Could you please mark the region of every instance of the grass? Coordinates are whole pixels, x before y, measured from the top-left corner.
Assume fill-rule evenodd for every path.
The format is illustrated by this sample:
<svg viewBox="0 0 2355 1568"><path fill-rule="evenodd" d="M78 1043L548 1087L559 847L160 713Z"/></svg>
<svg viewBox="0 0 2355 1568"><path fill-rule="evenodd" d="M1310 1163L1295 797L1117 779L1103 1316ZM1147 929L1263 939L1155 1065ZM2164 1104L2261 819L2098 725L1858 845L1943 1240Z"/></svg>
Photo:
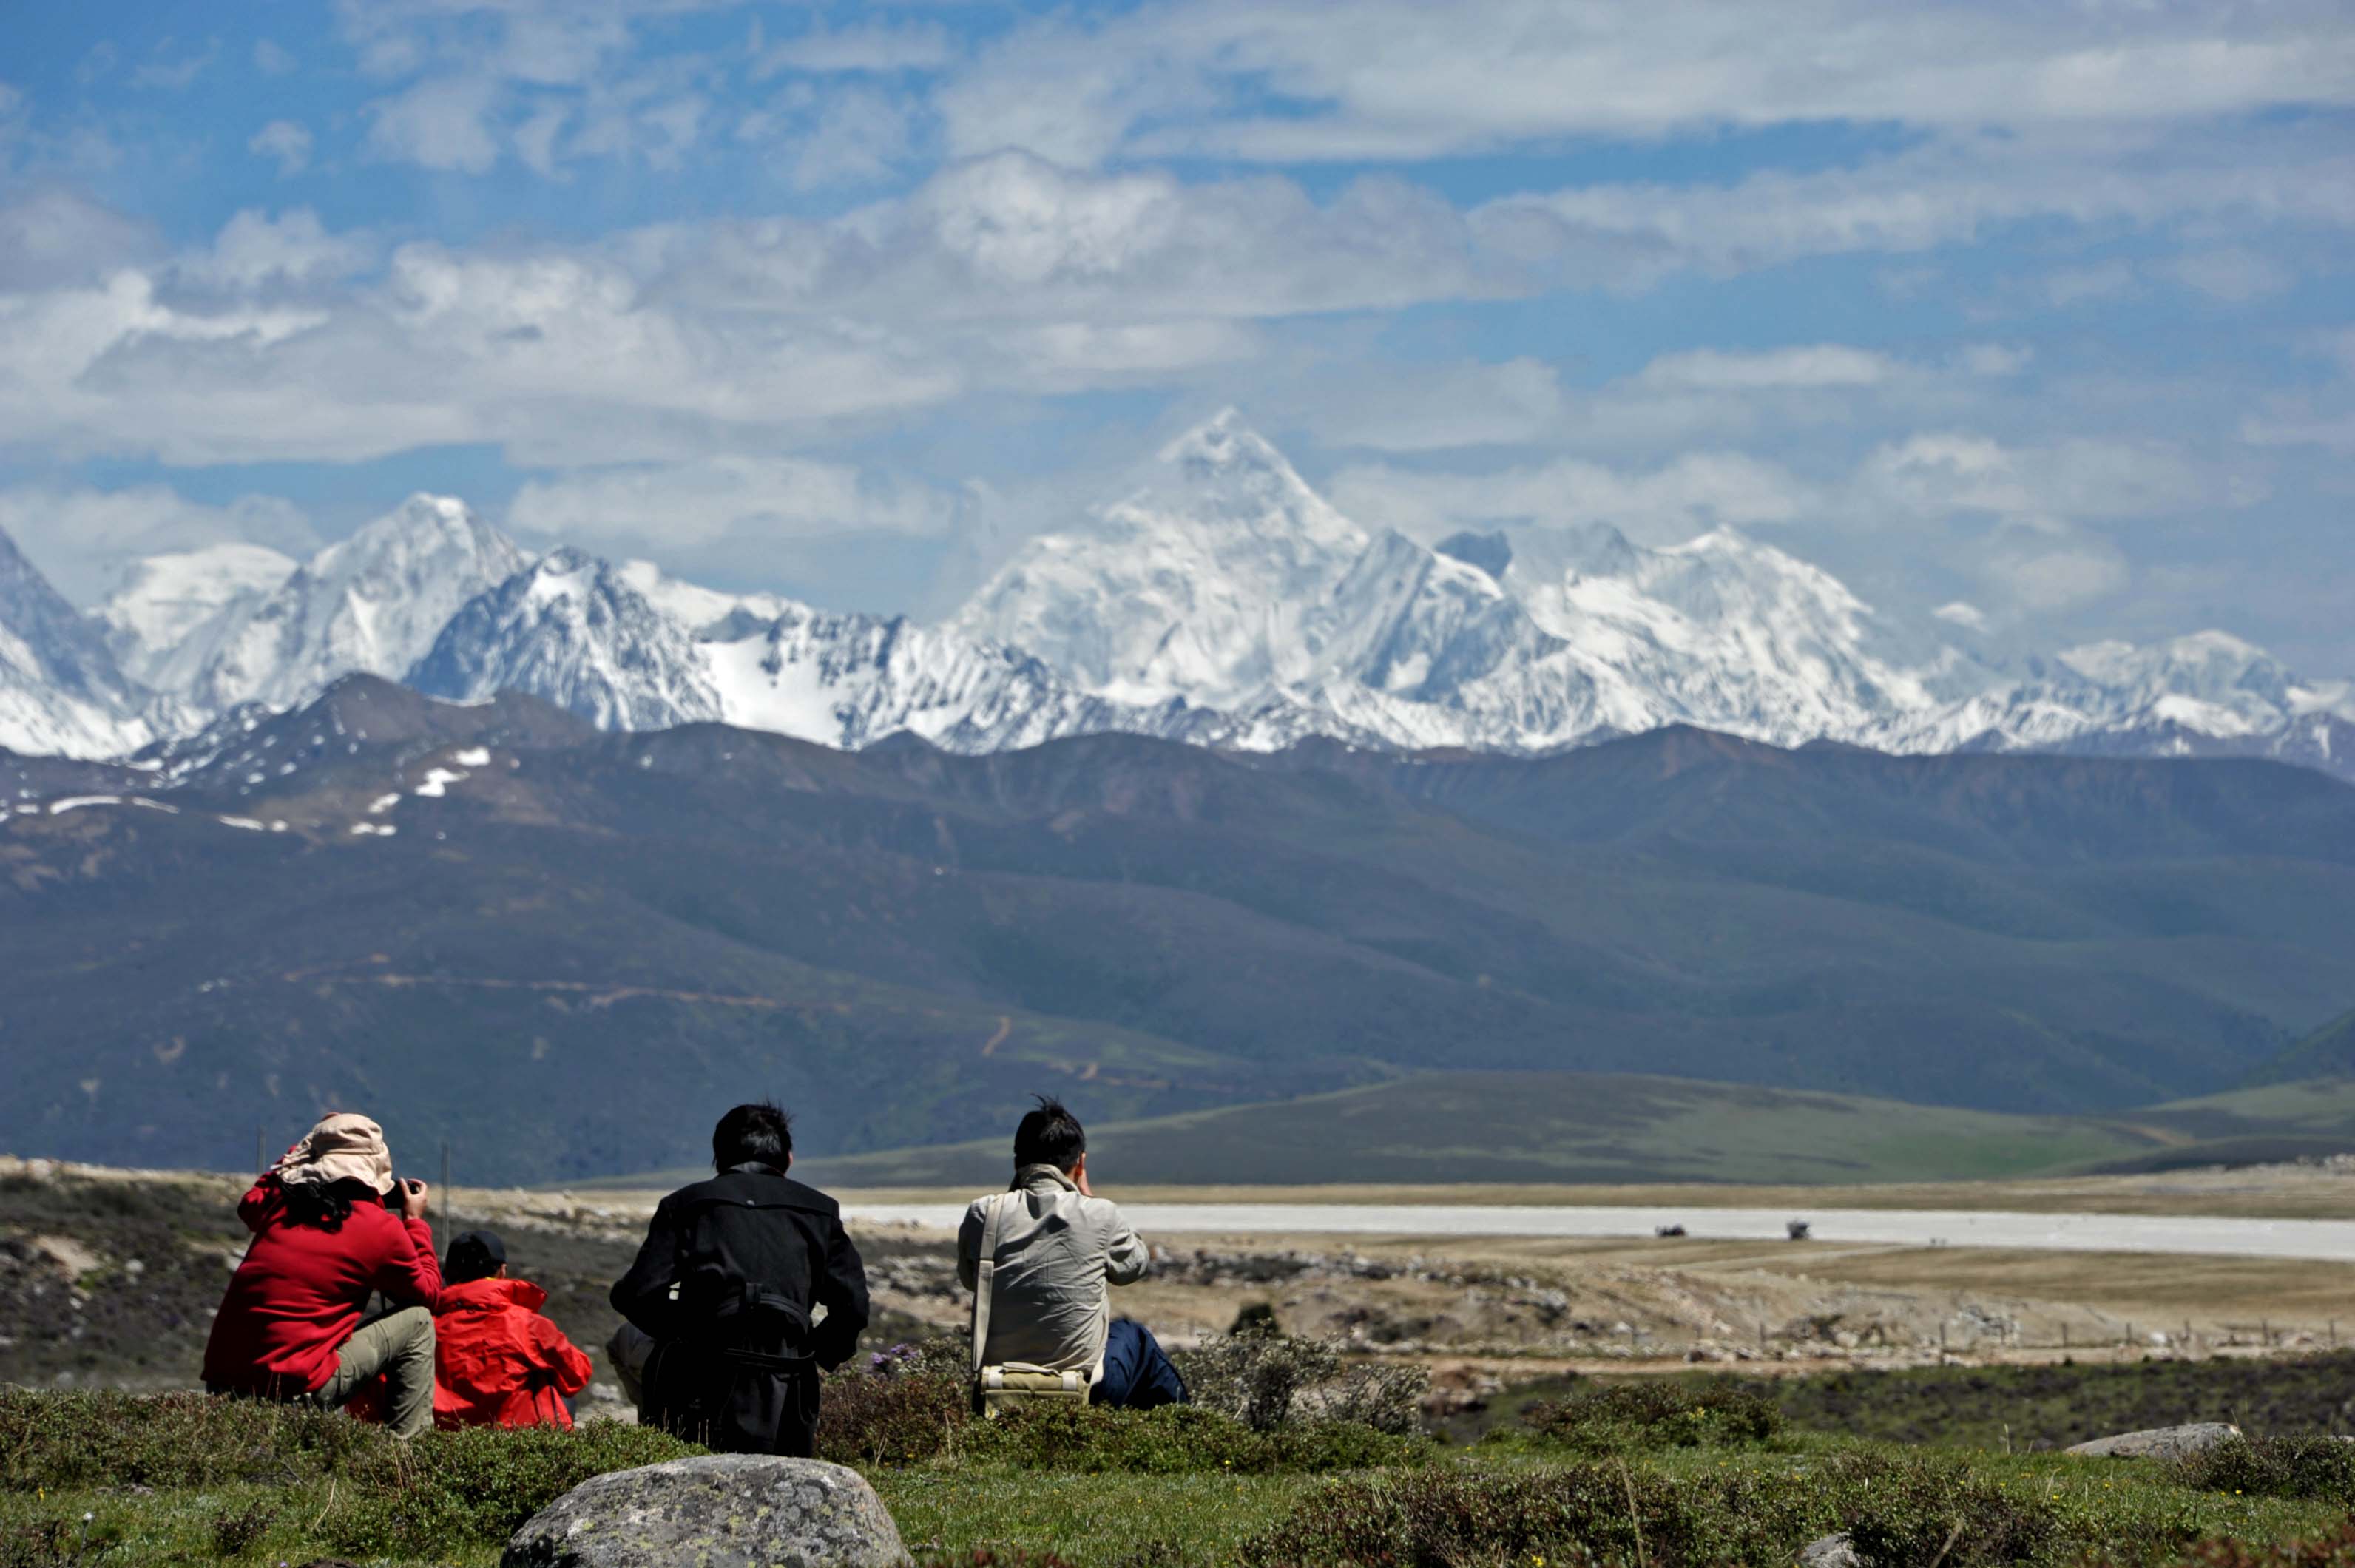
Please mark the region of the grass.
<svg viewBox="0 0 2355 1568"><path fill-rule="evenodd" d="M1103 1168L1140 1182L1270 1184L1353 1180L1561 1183L1642 1181L1667 1176L1719 1182L1838 1184L1927 1179L1985 1179L2037 1174L2146 1154L2162 1144L2161 1135L2095 1118L2016 1115L1847 1095L1629 1075L1559 1072L1438 1072L1282 1103L1245 1105L1091 1128ZM1007 1157L1001 1139L877 1153L812 1162L823 1180L851 1187L949 1185L996 1179ZM1474 1147L1459 1135L1464 1126L1482 1129Z"/></svg>
<svg viewBox="0 0 2355 1568"><path fill-rule="evenodd" d="M2326 1538L2355 1505L2355 1464L2346 1445L2272 1435L2179 1466L1922 1445L1811 1429L1828 1424L1895 1434L1935 1409L1951 1445L1998 1411L2030 1412L2074 1401L2101 1419L2139 1418L2146 1406L2195 1397L2191 1376L2264 1371L2249 1364L2154 1365L2147 1369L2058 1369L2049 1385L2009 1374L1894 1375L1774 1385L1711 1377L1572 1387L1568 1396L1530 1405L1513 1437L1441 1451L1410 1438L1295 1419L1259 1430L1215 1411L1054 1412L986 1426L951 1422L935 1447L862 1462L922 1562L1212 1568L1376 1560L1405 1564L1604 1562L1661 1568L1704 1563L1782 1563L1815 1535L1847 1530L1878 1563L2172 1563L2204 1541L2251 1546ZM304 1563L326 1554L399 1568L488 1568L515 1523L586 1475L693 1451L637 1429L435 1435L406 1449L341 1417L191 1396L59 1395L0 1392L0 1568ZM939 1371L919 1358L905 1371L855 1376L872 1398L837 1402L834 1449L888 1448L939 1412ZM2320 1417L2323 1389L2344 1385L2350 1357L2295 1365L2263 1409L2276 1423Z"/></svg>
<svg viewBox="0 0 2355 1568"><path fill-rule="evenodd" d="M1626 1074L1440 1072L1284 1102L1240 1105L1091 1128L1103 1168L1138 1184L1263 1187L1365 1182L1388 1184L1628 1185L1662 1179L1760 1186L1842 1187L1869 1184L1995 1181L2115 1170L2156 1171L2355 1149L2355 1081L2264 1086L2098 1116L2017 1115L1853 1095ZM812 1178L832 1186L869 1189L986 1185L1002 1179L1007 1152L1002 1138L809 1160ZM1473 1147L1455 1131L1466 1125L1483 1129Z"/></svg>

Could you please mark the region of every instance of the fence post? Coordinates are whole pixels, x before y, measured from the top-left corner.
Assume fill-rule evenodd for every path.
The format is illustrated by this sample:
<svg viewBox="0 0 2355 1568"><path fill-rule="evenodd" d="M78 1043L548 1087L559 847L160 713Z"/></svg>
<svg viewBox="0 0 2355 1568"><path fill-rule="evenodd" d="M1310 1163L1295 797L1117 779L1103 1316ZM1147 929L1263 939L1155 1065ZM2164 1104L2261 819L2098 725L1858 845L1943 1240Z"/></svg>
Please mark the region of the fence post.
<svg viewBox="0 0 2355 1568"><path fill-rule="evenodd" d="M454 1207L452 1201L450 1146L445 1139L440 1145L440 1181L442 1200L444 1206L444 1222L446 1227L454 1217Z"/></svg>

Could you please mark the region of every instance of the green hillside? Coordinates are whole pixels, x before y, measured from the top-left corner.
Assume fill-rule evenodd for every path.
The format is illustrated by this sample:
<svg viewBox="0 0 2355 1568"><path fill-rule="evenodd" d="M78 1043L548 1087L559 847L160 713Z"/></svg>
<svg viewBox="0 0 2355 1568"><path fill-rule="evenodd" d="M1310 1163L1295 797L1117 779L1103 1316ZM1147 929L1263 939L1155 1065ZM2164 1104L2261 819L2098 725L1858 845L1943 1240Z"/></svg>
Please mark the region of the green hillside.
<svg viewBox="0 0 2355 1568"><path fill-rule="evenodd" d="M1697 1182L1778 1185L1989 1179L2062 1173L2162 1168L2355 1150L2355 1083L2245 1091L2110 1117L2030 1116L1636 1075L1453 1072L1302 1099L1091 1127L1091 1164L1122 1184L1513 1183L1605 1184ZM1006 1178L1009 1140L1003 1138L805 1162L811 1179L844 1187L986 1186Z"/></svg>
<svg viewBox="0 0 2355 1568"><path fill-rule="evenodd" d="M2355 1079L2355 1009L2351 1009L2292 1044L2255 1071L2250 1080L2253 1084L2274 1084L2321 1079Z"/></svg>

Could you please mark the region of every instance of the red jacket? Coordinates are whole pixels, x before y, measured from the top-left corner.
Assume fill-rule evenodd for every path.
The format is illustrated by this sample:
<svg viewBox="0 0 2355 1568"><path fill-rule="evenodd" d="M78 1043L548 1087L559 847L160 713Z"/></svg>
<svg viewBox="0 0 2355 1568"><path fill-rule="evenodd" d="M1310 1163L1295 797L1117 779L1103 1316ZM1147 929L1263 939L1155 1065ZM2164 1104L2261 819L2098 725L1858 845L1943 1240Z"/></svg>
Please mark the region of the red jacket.
<svg viewBox="0 0 2355 1568"><path fill-rule="evenodd" d="M548 1294L538 1285L517 1279L486 1278L447 1286L437 1307L434 1414L437 1427L572 1425L571 1416L559 1397L576 1395L589 1383L592 1363L540 1311Z"/></svg>
<svg viewBox="0 0 2355 1568"><path fill-rule="evenodd" d="M431 1230L423 1220L407 1220L389 1211L372 1194L354 1200L349 1217L334 1231L290 1221L278 1177L265 1173L240 1201L238 1213L254 1237L230 1282L212 1328L202 1366L208 1386L282 1399L314 1391L326 1383L340 1365L338 1351L357 1329L372 1290L395 1306L436 1306L442 1283Z"/></svg>

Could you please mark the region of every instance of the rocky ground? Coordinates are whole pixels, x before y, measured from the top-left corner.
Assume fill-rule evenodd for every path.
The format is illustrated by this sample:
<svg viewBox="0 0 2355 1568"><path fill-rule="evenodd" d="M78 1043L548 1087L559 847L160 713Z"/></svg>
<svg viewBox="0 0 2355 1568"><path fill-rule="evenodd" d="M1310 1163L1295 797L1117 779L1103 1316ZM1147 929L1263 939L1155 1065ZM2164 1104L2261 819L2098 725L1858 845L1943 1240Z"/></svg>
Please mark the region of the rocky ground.
<svg viewBox="0 0 2355 1568"><path fill-rule="evenodd" d="M1272 1311L1286 1331L1338 1337L1365 1355L1415 1358L1433 1369L1435 1414L1476 1405L1508 1385L1574 1372L1721 1365L1783 1374L1831 1368L2283 1353L2334 1345L2339 1301L2355 1334L2355 1271L2342 1265L1977 1253L1966 1250L1647 1239L1615 1242L1519 1242L1468 1237L1455 1243L1313 1237L1189 1238L1157 1250L1155 1275L1118 1300L1175 1346L1231 1328L1241 1313ZM194 1382L212 1309L244 1243L233 1209L244 1178L116 1170L0 1158L0 1382L44 1386L181 1387ZM505 1233L517 1270L550 1289L549 1315L595 1356L615 1323L604 1290L633 1256L655 1195L458 1189L433 1216L438 1232L486 1224ZM878 1308L878 1342L962 1329L970 1307L955 1279L951 1237L909 1227L858 1232ZM2291 1169L2283 1181L2306 1204L2318 1177L2355 1187L2351 1173ZM2244 1193L2262 1178L2233 1172L2232 1189Z"/></svg>

